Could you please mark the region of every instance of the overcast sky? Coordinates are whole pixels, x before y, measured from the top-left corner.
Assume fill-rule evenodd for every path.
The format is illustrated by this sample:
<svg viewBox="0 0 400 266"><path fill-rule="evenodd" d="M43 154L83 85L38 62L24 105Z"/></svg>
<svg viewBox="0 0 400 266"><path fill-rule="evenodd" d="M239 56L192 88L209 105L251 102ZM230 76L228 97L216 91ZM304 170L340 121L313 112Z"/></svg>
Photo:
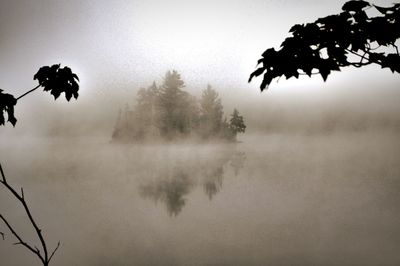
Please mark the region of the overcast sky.
<svg viewBox="0 0 400 266"><path fill-rule="evenodd" d="M141 1L115 0L111 1L91 0L0 0L0 87L9 92L19 94L34 86L33 75L41 66L57 63L70 66L81 78L81 95L110 95L149 84L154 79L160 82L165 72L170 69L176 69L181 73L188 86L205 87L208 82L224 91L234 87L250 93L258 93L259 80L248 85L247 80L262 52L269 47L278 47L288 34L288 30L295 23L310 22L322 16L340 12L343 0L247 0L239 1L227 0L211 1L207 0L199 1L177 0L170 1L152 0ZM374 81L378 83L385 82L389 87L399 83L399 78L388 70L380 71L378 67L372 67L365 70L347 71L330 76L327 83L323 83L321 78L282 81L272 84L273 91L285 90L294 87L329 87L351 82L358 84ZM382 5L390 5L392 1L374 1Z"/></svg>

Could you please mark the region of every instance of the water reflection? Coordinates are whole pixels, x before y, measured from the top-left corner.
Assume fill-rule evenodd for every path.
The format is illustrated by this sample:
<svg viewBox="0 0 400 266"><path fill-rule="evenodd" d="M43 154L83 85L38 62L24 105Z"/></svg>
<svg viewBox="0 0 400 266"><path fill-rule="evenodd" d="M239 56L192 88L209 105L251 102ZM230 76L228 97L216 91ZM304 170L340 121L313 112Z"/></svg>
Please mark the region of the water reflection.
<svg viewBox="0 0 400 266"><path fill-rule="evenodd" d="M241 168L243 168L246 157L244 152L235 150L235 148L224 149L213 151L212 156L202 156L194 155L192 159L187 158L184 163L180 162L168 162L172 165L177 165L169 170L162 169L154 175L157 177L142 183L139 188L140 195L144 198L153 200L155 202L161 202L165 204L168 214L172 216L176 216L181 212L187 201L186 196L198 186L202 186L204 192L210 200L222 189L224 179L227 172L230 172L237 176Z"/></svg>
<svg viewBox="0 0 400 266"><path fill-rule="evenodd" d="M205 192L208 196L210 200L222 189L224 171L223 166L219 166L221 167L211 168L207 170L204 176L203 183L203 187Z"/></svg>
<svg viewBox="0 0 400 266"><path fill-rule="evenodd" d="M161 201L165 203L169 214L175 216L179 214L186 202L184 196L188 194L193 184L192 181L187 174L182 171L182 169L177 169L173 175L164 179L144 185L143 184L140 188L141 197L153 199L156 202Z"/></svg>

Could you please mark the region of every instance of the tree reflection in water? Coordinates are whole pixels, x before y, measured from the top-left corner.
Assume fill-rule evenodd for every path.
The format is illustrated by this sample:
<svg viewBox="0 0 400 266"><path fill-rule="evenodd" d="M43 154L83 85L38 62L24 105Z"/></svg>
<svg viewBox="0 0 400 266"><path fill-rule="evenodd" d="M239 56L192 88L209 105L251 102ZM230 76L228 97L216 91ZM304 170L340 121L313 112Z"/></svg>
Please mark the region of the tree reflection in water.
<svg viewBox="0 0 400 266"><path fill-rule="evenodd" d="M172 178L163 179L140 187L141 195L145 198L151 198L156 202L161 201L165 203L169 214L175 216L179 214L186 202L184 196L188 194L193 184L191 180L188 175L179 169L177 169L172 177Z"/></svg>
<svg viewBox="0 0 400 266"><path fill-rule="evenodd" d="M225 149L213 154L212 158L197 156L194 160L179 164L170 171L161 171L156 174L156 178L143 184L139 187L140 195L144 198L152 199L156 202L162 202L166 205L167 211L170 216L176 216L181 212L187 201L186 196L198 186L202 186L205 193L211 201L218 192L221 191L225 172L231 168L236 177L239 173L240 169L243 168L246 157L244 152L235 151L234 149Z"/></svg>

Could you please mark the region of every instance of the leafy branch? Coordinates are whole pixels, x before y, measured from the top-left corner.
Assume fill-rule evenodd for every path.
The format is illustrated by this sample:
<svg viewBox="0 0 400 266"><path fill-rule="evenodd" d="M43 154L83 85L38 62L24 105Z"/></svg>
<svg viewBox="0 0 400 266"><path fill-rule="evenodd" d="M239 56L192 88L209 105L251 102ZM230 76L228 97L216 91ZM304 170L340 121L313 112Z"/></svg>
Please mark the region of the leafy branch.
<svg viewBox="0 0 400 266"><path fill-rule="evenodd" d="M400 3L395 4L391 7L382 7L363 1L352 0L345 3L342 8L342 12L336 15L332 15L318 19L314 23L298 24L294 25L289 31L292 35L284 40L279 49L269 48L262 54L262 58L257 61L260 66L250 75L249 82L255 77L263 75L263 79L259 89L265 90L274 79L284 76L288 79L292 77L298 78L302 74L310 75L320 74L325 82L332 71L340 71L344 67L352 66L357 68L372 64L377 64L384 68L388 68L393 72L400 72L400 55L396 42L400 37ZM369 17L365 11L370 8L374 8L381 14L375 17ZM387 48L382 52L377 52L380 47L392 48L393 52L389 52ZM348 55L356 56L359 60L355 62L349 60Z"/></svg>
<svg viewBox="0 0 400 266"><path fill-rule="evenodd" d="M4 216L0 213L0 218L5 224L13 235L15 236L18 241L13 245L22 245L37 256L41 261L43 265L47 266L50 262L55 253L58 249L60 245L59 241L56 247L49 256L49 254L46 243L43 236L42 231L39 227L34 219L28 206L25 200L24 191L22 187L20 195L7 181L6 177L0 163L0 168L1 178L0 182L8 191L12 193L15 198L22 204L31 224L35 230L36 234L40 241L41 245L41 250L37 247L27 243L22 238ZM3 237L4 240L4 233L1 233Z"/></svg>
<svg viewBox="0 0 400 266"><path fill-rule="evenodd" d="M14 115L14 108L18 100L22 98L36 90L40 87L43 87L44 91L50 91L56 100L63 92L68 102L73 96L76 100L79 95L78 93L79 87L78 83L79 79L77 75L71 71L70 67L65 67L61 68L59 64L55 64L51 66L44 66L40 68L38 72L34 76L34 80L36 80L40 83L37 86L16 98L10 94L3 93L3 90L0 89L0 125L5 125L4 113L7 113L8 120L14 127L17 121Z"/></svg>
<svg viewBox="0 0 400 266"><path fill-rule="evenodd" d="M42 67L34 76L34 80L38 80L39 85L28 91L17 98L10 94L3 93L0 88L0 125L4 125L5 123L4 113L7 113L8 120L14 127L17 121L14 115L14 107L18 100L38 89L39 87L43 87L45 91L50 91L56 100L63 92L68 101L73 97L77 100L79 87L78 82L79 80L77 75L73 73L69 67L60 68L60 64L55 64L50 67L46 66ZM26 242L4 216L0 213L0 220L2 220L12 234L18 241L13 245L21 245L30 251L38 257L44 266L48 266L54 255L60 246L60 241L51 253L49 253L45 239L41 230L34 219L28 206L25 200L24 191L22 187L20 194L9 184L3 171L1 164L0 165L0 172L1 176L0 183L20 202L23 207L31 225L34 229L41 245L41 249ZM4 233L0 231L0 234L4 241Z"/></svg>

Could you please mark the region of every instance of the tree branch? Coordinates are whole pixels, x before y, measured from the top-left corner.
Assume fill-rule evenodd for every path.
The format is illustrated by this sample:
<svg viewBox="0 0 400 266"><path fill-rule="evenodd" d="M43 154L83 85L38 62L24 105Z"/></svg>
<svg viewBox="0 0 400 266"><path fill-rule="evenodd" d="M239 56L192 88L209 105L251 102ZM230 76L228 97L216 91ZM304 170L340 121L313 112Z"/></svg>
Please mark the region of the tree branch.
<svg viewBox="0 0 400 266"><path fill-rule="evenodd" d="M51 260L53 256L56 252L60 246L60 242L59 241L56 247L51 254L48 260L49 263L50 261Z"/></svg>
<svg viewBox="0 0 400 266"><path fill-rule="evenodd" d="M400 55L399 53L398 46L397 45L393 43L394 44L392 44L396 51L397 55Z"/></svg>
<svg viewBox="0 0 400 266"><path fill-rule="evenodd" d="M17 98L15 99L17 100L21 99L23 97L39 88L41 86L39 83L39 85L23 94Z"/></svg>
<svg viewBox="0 0 400 266"><path fill-rule="evenodd" d="M364 56L362 55L357 53L350 49L346 48L345 49L346 51L352 53L352 54L362 58Z"/></svg>
<svg viewBox="0 0 400 266"><path fill-rule="evenodd" d="M16 232L4 217L0 213L0 217L7 226L12 233L19 241L19 242L15 244L21 244L27 248L39 257L44 265L48 265L51 258L57 250L60 244L59 242L49 259L48 254L47 246L45 241L41 230L38 226L34 219L26 202L24 196L24 192L22 187L21 190L21 195L18 194L13 187L11 187L8 183L1 165L0 163L0 171L2 179L1 178L0 183L4 185L14 196L23 206L28 217L30 222L34 228L42 246L44 257L41 254L38 248L35 249L31 246L22 240L22 239Z"/></svg>
<svg viewBox="0 0 400 266"><path fill-rule="evenodd" d="M16 245L22 245L32 252L37 256L38 256L40 260L44 263L44 260L39 250L35 250L34 248L24 241L22 239L5 218L4 216L0 214L0 218L6 225L12 234L16 237L19 242L13 244Z"/></svg>
<svg viewBox="0 0 400 266"><path fill-rule="evenodd" d="M364 53L361 58L359 64L363 64L363 60L364 60L367 53L367 51L364 51Z"/></svg>

